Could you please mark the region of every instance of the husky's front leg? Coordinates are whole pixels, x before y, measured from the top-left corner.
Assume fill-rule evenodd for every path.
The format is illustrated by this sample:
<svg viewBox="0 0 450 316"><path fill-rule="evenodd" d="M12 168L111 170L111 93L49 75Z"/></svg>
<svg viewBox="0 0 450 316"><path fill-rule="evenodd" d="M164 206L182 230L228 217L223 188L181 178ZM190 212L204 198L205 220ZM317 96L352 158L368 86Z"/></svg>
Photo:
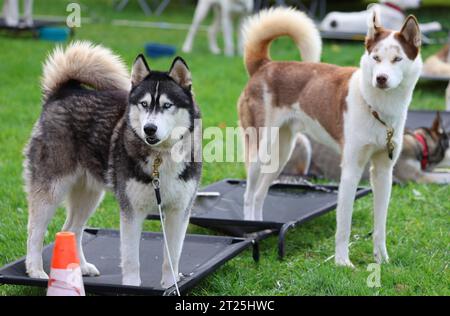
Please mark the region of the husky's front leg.
<svg viewBox="0 0 450 316"><path fill-rule="evenodd" d="M389 260L386 245L386 223L387 213L391 192L392 184L393 162L384 151L372 156L372 164L370 172L371 174L371 182L374 198L374 230L373 234L374 252L374 256L377 263L388 262Z"/></svg>
<svg viewBox="0 0 450 316"><path fill-rule="evenodd" d="M168 210L165 214L165 218L164 223L170 256L173 266L174 273L178 283L179 279L179 262L189 220L189 211L181 210ZM168 254L164 245L164 259L162 269L162 275L161 286L164 288L168 288L175 284L168 258Z"/></svg>
<svg viewBox="0 0 450 316"><path fill-rule="evenodd" d="M356 194L357 186L359 182L365 165L366 165L368 158L363 151L354 149L349 147L344 149L342 161L342 168L338 196L338 204L336 214L336 219L337 227L336 231L335 260L336 265L343 266L354 267L349 258L349 241L351 230L352 215L354 202Z"/></svg>
<svg viewBox="0 0 450 316"><path fill-rule="evenodd" d="M146 216L146 214L128 209L122 209L121 212L120 235L121 239L121 256L122 278L122 283L125 285L139 286L141 284L140 273L139 250L140 240L143 222Z"/></svg>

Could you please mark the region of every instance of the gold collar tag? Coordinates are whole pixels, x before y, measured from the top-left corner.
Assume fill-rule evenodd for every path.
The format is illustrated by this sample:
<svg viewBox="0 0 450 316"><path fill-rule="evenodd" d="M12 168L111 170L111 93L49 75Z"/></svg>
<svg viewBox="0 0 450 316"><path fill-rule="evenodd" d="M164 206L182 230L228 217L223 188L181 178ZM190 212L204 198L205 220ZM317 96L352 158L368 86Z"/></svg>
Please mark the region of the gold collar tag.
<svg viewBox="0 0 450 316"><path fill-rule="evenodd" d="M394 134L394 130L391 126L391 128L387 128L386 145L387 150L389 159L393 160L393 154L395 147L395 146L392 140Z"/></svg>
<svg viewBox="0 0 450 316"><path fill-rule="evenodd" d="M162 159L159 153L158 153L153 162L152 167L152 178L154 179L158 179L159 181L159 168L162 163Z"/></svg>
<svg viewBox="0 0 450 316"><path fill-rule="evenodd" d="M386 147L388 154L389 159L393 160L393 154L395 149L395 145L393 141L394 132L395 132L394 128L388 126L379 116L378 112L377 112L373 110L371 112L374 118L386 127Z"/></svg>

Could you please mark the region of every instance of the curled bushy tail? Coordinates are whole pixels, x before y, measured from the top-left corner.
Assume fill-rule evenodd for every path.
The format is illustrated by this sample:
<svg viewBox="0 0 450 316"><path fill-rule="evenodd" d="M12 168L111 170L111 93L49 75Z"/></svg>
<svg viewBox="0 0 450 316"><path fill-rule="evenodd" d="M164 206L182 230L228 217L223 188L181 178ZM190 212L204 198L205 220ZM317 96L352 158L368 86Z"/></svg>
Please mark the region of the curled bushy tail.
<svg viewBox="0 0 450 316"><path fill-rule="evenodd" d="M42 85L44 100L54 93L64 84L71 80L77 81L98 90L121 89L128 90L130 86L130 81L127 69L121 58L114 54L107 48L84 41L77 41L68 45L65 49L58 47L51 53L44 64L43 71Z"/></svg>
<svg viewBox="0 0 450 316"><path fill-rule="evenodd" d="M243 33L245 41L244 48L244 63L250 75L254 73L264 64L270 60L269 49L270 43L275 39L281 36L288 36L293 39L300 51L304 61L316 62L320 61L322 43L319 32L314 23L306 14L292 8L287 8L279 7L261 11L257 14L249 18L243 29Z"/></svg>

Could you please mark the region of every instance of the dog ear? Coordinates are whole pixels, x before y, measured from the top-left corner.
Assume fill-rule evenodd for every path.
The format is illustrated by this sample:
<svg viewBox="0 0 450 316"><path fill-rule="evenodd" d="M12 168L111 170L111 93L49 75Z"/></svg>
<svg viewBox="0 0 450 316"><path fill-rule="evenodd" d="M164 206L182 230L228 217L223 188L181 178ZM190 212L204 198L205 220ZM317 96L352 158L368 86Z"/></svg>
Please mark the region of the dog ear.
<svg viewBox="0 0 450 316"><path fill-rule="evenodd" d="M439 134L445 133L442 127L442 122L439 110L437 113L436 111L436 116L434 120L432 125L431 130Z"/></svg>
<svg viewBox="0 0 450 316"><path fill-rule="evenodd" d="M412 45L418 49L421 45L421 34L418 22L416 18L412 15L409 15L405 21L400 31L400 33L408 43Z"/></svg>
<svg viewBox="0 0 450 316"><path fill-rule="evenodd" d="M382 28L380 18L380 14L378 5L374 5L371 9L367 23L368 23L368 28L367 39L374 39L376 34L382 30Z"/></svg>
<svg viewBox="0 0 450 316"><path fill-rule="evenodd" d="M138 55L132 67L131 75L131 79L132 87L136 86L146 78L150 73L150 69L146 61L144 56L142 54Z"/></svg>
<svg viewBox="0 0 450 316"><path fill-rule="evenodd" d="M174 60L168 73L171 78L182 87L190 91L192 87L192 82L191 73L186 63L182 58L178 56Z"/></svg>

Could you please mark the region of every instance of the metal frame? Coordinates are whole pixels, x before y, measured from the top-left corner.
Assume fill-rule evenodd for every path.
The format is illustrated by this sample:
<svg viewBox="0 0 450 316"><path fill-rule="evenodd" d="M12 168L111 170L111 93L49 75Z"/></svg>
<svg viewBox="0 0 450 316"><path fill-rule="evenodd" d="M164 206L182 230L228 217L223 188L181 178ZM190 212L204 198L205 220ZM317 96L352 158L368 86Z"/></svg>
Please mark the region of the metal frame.
<svg viewBox="0 0 450 316"><path fill-rule="evenodd" d="M426 126L430 126L432 123L438 110L409 110L408 113L405 126L409 129L414 129ZM444 129L448 132L450 129L450 111L439 111L440 113ZM418 124L422 119L417 120L417 115L423 117L423 123Z"/></svg>
<svg viewBox="0 0 450 316"><path fill-rule="evenodd" d="M64 25L65 27L65 22L49 20L34 20L32 26L20 26L14 27L8 26L4 23L4 19L0 17L0 31L7 32L17 36L17 35L22 34L29 33L34 38L39 38L39 29L45 27L55 26L60 25ZM73 37L74 33L74 28L70 28L70 37Z"/></svg>
<svg viewBox="0 0 450 316"><path fill-rule="evenodd" d="M419 79L421 80L438 81L450 82L450 76L434 75L430 74L422 73Z"/></svg>
<svg viewBox="0 0 450 316"><path fill-rule="evenodd" d="M191 289L205 277L213 272L227 261L233 258L255 243L251 238L243 238L216 236L199 235L187 235L186 238L213 239L231 241L231 244L218 254L211 259L203 263L195 269L195 274L186 276L178 283L179 287L181 293L185 293ZM156 295L171 296L176 295L175 287L172 287L166 290L162 290L144 286L130 286L104 283L102 284L89 282L89 278L84 278L84 285L86 292L99 294L120 295ZM26 276L14 276L2 274L2 272L16 265L23 265L25 258L23 257L0 268L0 284L8 284L47 287L47 280L30 278ZM111 233L117 233L117 237L113 238L119 238L119 232L114 230L89 228L84 231L95 236L100 232ZM142 233L149 238L161 238L161 233L146 232ZM258 249L254 247L253 256L259 257ZM45 246L51 248L52 244Z"/></svg>
<svg viewBox="0 0 450 316"><path fill-rule="evenodd" d="M243 237L245 236L254 239L254 247L258 247L258 242L273 235L278 235L278 253L280 261L285 255L285 245L286 235L288 231L305 222L322 215L336 208L337 204L337 196L336 201L325 204L315 212L306 216L300 217L295 220L283 223L270 221L252 221L201 217L191 216L190 223L195 225L225 233L234 236ZM274 184L279 188L296 188L319 191L329 190L330 191L337 191L338 187L331 185L320 185L312 186L308 185L286 184ZM359 188L356 195L356 199L362 197L370 193L372 189L366 188ZM215 185L221 182L233 182L238 184L246 181L233 179L225 179L210 185ZM155 215L149 215L146 219L153 220L159 220L159 217ZM208 191L208 185L204 190ZM230 233L230 229L235 230Z"/></svg>

